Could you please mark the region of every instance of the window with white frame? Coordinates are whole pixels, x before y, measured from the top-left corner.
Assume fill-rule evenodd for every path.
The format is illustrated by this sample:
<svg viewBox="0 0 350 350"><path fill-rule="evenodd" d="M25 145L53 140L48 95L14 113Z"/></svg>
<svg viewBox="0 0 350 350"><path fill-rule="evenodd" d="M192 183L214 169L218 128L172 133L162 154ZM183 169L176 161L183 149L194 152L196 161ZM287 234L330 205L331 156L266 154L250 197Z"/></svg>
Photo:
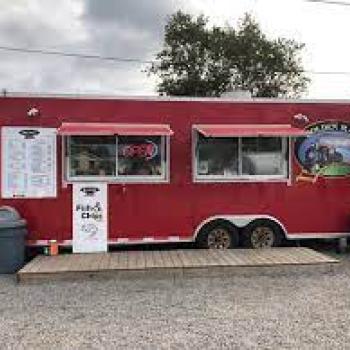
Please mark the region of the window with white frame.
<svg viewBox="0 0 350 350"><path fill-rule="evenodd" d="M166 136L68 136L66 143L66 168L67 180L105 180L121 182L166 181L168 176L168 158L167 154L168 144Z"/></svg>
<svg viewBox="0 0 350 350"><path fill-rule="evenodd" d="M288 178L288 164L289 154L287 137L206 137L196 131L195 136L194 158L195 178L198 180L209 181L222 180L224 181L246 179L256 180L273 179L283 179Z"/></svg>

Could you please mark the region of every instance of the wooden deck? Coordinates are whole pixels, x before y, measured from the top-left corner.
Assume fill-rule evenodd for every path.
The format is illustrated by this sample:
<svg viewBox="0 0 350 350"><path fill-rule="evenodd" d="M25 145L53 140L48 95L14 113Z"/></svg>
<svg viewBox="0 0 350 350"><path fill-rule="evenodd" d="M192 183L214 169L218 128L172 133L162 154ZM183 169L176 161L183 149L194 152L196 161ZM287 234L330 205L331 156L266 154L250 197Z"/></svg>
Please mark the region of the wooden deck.
<svg viewBox="0 0 350 350"><path fill-rule="evenodd" d="M284 266L290 268L297 266L316 265L331 266L339 261L329 256L307 248L292 248L279 248L256 250L243 249L221 250L171 250L139 251L126 251L107 253L81 254L67 254L56 256L38 256L19 271L17 275L20 282L48 279L71 279L102 276L127 277L135 277L135 273L148 273L153 276L157 273L179 273L183 274L190 273L199 273L203 275L233 272L245 272L254 271L260 274L273 268Z"/></svg>

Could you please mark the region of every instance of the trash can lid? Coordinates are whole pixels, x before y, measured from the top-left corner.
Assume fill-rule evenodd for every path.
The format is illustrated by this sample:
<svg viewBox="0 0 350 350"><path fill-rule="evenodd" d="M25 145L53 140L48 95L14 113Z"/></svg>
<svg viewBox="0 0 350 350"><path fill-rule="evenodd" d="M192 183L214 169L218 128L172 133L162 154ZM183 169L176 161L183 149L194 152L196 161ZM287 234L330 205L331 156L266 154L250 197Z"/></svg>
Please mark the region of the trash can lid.
<svg viewBox="0 0 350 350"><path fill-rule="evenodd" d="M26 221L23 219L21 217L17 210L15 208L8 206L1 206L0 209L0 228L17 227L26 225Z"/></svg>

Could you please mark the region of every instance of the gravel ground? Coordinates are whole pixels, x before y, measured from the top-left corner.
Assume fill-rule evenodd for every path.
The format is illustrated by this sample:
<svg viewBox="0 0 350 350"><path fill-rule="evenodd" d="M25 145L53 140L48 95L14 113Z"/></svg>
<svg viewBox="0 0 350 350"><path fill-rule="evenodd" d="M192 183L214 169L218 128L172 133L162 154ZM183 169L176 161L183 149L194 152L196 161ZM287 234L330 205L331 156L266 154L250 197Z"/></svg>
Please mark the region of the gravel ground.
<svg viewBox="0 0 350 350"><path fill-rule="evenodd" d="M62 281L33 285L17 285L12 276L0 276L0 349L166 349L344 349L349 347L350 335L350 253L332 273L316 272L311 267L306 271L277 276L231 277L167 279L151 278L131 281L105 280L95 280L74 282Z"/></svg>

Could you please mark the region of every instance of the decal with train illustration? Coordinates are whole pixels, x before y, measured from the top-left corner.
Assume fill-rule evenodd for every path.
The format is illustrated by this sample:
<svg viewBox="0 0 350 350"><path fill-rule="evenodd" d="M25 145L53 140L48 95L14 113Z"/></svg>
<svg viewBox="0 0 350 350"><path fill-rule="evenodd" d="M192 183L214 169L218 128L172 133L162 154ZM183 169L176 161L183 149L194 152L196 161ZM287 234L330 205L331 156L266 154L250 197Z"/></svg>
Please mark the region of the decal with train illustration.
<svg viewBox="0 0 350 350"><path fill-rule="evenodd" d="M305 129L310 132L309 136L298 138L295 143L295 155L302 168L302 173L297 177L297 181L302 180L309 179L313 182L317 181L317 178L321 176L326 177L341 177L350 175L350 124L337 121L321 122L310 125Z"/></svg>

